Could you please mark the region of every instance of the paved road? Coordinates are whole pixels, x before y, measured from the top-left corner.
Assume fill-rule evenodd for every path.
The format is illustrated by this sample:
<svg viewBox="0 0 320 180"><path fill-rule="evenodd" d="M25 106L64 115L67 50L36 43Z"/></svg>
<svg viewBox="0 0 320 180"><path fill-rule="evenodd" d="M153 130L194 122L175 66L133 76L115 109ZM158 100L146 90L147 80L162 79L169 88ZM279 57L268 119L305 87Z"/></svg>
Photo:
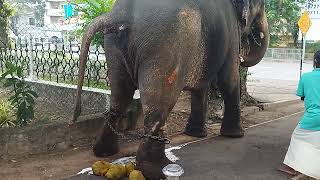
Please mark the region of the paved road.
<svg viewBox="0 0 320 180"><path fill-rule="evenodd" d="M258 100L262 102L272 102L297 99L295 94L299 79L300 67L300 63L286 62L281 62L269 61L265 60L254 66L249 69L250 74L248 78L247 86L249 94ZM303 72L309 72L313 70L312 64L309 62L303 64Z"/></svg>
<svg viewBox="0 0 320 180"><path fill-rule="evenodd" d="M233 139L218 137L213 138L188 145L179 150L173 150L173 153L181 159L177 163L182 165L185 171L184 176L180 179L185 180L196 180L197 178L203 180L287 180L291 178L277 171L277 168L282 162L289 144L291 134L302 114L299 114L285 117L277 121L270 122L247 130L247 133L245 137L240 139ZM82 175L84 176L77 176L67 180L98 180L103 178L99 177Z"/></svg>
<svg viewBox="0 0 320 180"><path fill-rule="evenodd" d="M291 134L301 116L301 114L250 129L247 131L247 135L241 139L229 139L218 137L189 145L181 149L173 152L182 159L178 162L183 166L185 173L182 179L185 180L193 180L197 179L206 180L287 180L289 177L277 171L276 169L281 163L285 155L289 142Z"/></svg>
<svg viewBox="0 0 320 180"><path fill-rule="evenodd" d="M299 80L300 68L300 63L290 62L278 62L265 60L261 62L254 66L249 68L249 72L252 74L249 77L256 79L271 79L282 80L293 81L297 81ZM310 62L306 62L308 63L303 63L303 73L311 71L313 68L313 64Z"/></svg>

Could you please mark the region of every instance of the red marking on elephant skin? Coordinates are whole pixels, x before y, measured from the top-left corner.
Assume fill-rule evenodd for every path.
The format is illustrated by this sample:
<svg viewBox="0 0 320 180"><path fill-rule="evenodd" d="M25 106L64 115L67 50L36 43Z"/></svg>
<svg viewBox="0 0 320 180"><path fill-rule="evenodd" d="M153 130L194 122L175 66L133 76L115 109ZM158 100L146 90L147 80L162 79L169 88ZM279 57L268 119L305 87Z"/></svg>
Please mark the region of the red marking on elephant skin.
<svg viewBox="0 0 320 180"><path fill-rule="evenodd" d="M177 74L177 70L174 70L168 78L168 82L170 85L176 80Z"/></svg>

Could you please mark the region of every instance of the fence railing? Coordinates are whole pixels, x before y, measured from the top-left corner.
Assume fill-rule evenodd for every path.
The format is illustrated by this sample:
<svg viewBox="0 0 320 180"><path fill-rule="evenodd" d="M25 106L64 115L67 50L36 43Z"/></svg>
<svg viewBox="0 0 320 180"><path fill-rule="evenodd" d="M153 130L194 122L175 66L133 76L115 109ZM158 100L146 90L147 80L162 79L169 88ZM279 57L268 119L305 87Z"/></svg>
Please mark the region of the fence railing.
<svg viewBox="0 0 320 180"><path fill-rule="evenodd" d="M269 48L266 53L264 57L264 60L270 61L282 61L291 62L300 61L301 59L301 49L280 48L279 48ZM305 59L306 61L311 60L312 60L313 56L314 55L310 53L306 53Z"/></svg>
<svg viewBox="0 0 320 180"><path fill-rule="evenodd" d="M78 75L79 63L80 45L77 41L67 42L58 42L54 43L50 42L36 41L33 39L19 39L4 48L0 48L0 72L5 72L5 62L10 61L19 66L23 66L24 72L27 77L33 80L41 79L42 80L53 81L59 83L76 84ZM85 74L85 86L100 88L109 88L107 63L103 49L97 46L91 46Z"/></svg>
<svg viewBox="0 0 320 180"><path fill-rule="evenodd" d="M35 80L40 80L53 81L59 83L76 84L78 79L79 60L80 48L80 43L74 41L64 42L63 39L59 42L43 41L36 39L22 39L18 38L18 39L5 48L0 48L0 73L5 71L5 62L10 61L19 66L23 66L25 76L30 79ZM97 46L91 46L85 74L85 86L105 89L110 87L108 79L108 70L104 52L102 48ZM271 48L267 50L264 59L266 61L276 61L278 60L288 62L293 62L301 60L301 50L297 49ZM306 60L312 59L312 54L306 55Z"/></svg>

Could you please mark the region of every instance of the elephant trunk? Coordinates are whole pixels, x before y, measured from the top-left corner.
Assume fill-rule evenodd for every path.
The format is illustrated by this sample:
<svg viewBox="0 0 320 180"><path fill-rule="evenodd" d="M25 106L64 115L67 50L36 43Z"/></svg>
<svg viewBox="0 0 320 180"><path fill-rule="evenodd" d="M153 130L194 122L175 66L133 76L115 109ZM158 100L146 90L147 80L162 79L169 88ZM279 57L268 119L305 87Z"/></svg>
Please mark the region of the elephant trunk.
<svg viewBox="0 0 320 180"><path fill-rule="evenodd" d="M269 32L267 18L265 12L262 15L255 20L253 27L251 31L251 34L248 35L247 40L249 45L248 50L249 48L249 52L244 58L242 63L241 61L241 66L246 67L250 67L255 65L261 61L264 56L269 44Z"/></svg>
<svg viewBox="0 0 320 180"><path fill-rule="evenodd" d="M87 61L90 44L94 36L97 32L110 33L116 32L117 30L113 19L110 14L106 14L98 17L93 20L88 26L83 36L82 41L79 60L80 64L79 66L78 77L78 82L76 95L73 118L71 123L74 123L80 115L81 111L81 98L82 88L84 81L85 70Z"/></svg>

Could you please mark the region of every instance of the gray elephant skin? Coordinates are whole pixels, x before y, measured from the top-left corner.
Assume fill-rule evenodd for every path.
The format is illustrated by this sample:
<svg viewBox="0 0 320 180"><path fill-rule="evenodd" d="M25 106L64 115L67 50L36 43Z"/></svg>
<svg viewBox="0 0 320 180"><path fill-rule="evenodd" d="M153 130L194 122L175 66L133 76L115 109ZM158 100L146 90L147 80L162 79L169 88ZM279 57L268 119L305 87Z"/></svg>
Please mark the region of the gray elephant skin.
<svg viewBox="0 0 320 180"><path fill-rule="evenodd" d="M243 136L244 132L240 122L240 94L239 65L249 67L255 65L263 58L269 43L269 35L264 2L263 0L117 0L112 10L108 13L95 18L88 27L83 37L81 48L78 86L73 121L77 120L81 110L81 95L89 47L94 35L98 32L104 33L104 47L110 72L109 77L111 85L111 107L106 116L106 122L96 139L93 149L96 156L107 156L117 153L119 149L117 136L111 129L109 124L116 128L119 120L124 114L133 97L134 91L139 88L144 117L144 134L137 153L137 166L144 174L147 179L163 179L161 169L170 162L166 157L164 151L165 145L163 128L168 115L174 106L182 90L191 91L191 112L185 130L185 134L196 137L203 137L207 135L205 124L207 109L207 91L210 83L216 83L223 95L225 108L220 132L222 136L237 138ZM246 49L246 53L240 53L242 49Z"/></svg>

